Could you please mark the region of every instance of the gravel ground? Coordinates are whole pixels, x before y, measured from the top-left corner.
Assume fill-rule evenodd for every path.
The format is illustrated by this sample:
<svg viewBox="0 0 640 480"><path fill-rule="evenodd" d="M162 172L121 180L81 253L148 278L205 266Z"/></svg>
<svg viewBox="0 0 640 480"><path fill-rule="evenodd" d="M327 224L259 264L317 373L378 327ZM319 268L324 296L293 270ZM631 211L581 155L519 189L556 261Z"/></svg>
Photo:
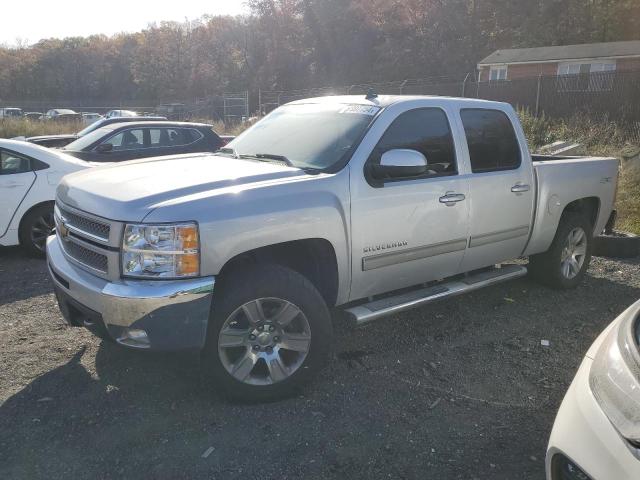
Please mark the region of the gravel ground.
<svg viewBox="0 0 640 480"><path fill-rule="evenodd" d="M0 479L188 478L237 479L339 478L544 479L544 450L556 411L586 348L610 321L640 296L640 260L618 261L595 258L584 284L572 292L553 291L523 279L405 313L356 331L337 326L336 358L302 396L264 405L237 405L226 402L200 380L197 357L182 355L154 355L127 351L94 338L86 330L66 327L58 310L43 261L25 258L18 249L1 249L0 258ZM540 339L550 340L550 347L541 346Z"/></svg>

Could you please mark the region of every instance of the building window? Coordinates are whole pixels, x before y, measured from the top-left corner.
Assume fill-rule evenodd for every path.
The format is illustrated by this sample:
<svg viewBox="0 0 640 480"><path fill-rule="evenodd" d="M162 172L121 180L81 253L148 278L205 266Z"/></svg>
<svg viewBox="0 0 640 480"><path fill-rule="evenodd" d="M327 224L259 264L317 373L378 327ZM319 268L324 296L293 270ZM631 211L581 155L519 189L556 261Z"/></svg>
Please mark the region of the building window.
<svg viewBox="0 0 640 480"><path fill-rule="evenodd" d="M507 80L507 66L497 66L495 67L490 67L489 78L490 81L494 81Z"/></svg>
<svg viewBox="0 0 640 480"><path fill-rule="evenodd" d="M597 61L593 62L566 62L558 64L558 91L606 91L611 90L613 83L614 73L616 69L616 61Z"/></svg>

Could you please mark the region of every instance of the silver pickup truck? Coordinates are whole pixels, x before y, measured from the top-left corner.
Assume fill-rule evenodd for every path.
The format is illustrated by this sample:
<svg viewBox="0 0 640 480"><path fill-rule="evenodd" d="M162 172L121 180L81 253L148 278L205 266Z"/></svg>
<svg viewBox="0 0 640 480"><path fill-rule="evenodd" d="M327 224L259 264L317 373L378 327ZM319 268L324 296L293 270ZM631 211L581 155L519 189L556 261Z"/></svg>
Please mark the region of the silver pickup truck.
<svg viewBox="0 0 640 480"><path fill-rule="evenodd" d="M531 157L515 111L508 104L457 98L364 95L327 97L297 101L276 109L216 154L185 155L143 160L71 174L58 186L55 211L57 234L48 239L48 263L61 310L70 324L89 328L102 337L132 348L158 350L195 349L202 352L203 364L212 379L231 396L265 400L290 393L313 376L324 363L332 347L331 307L347 312L337 317L358 325L413 307L529 274L552 287L571 288L579 284L589 264L592 234L603 230L613 209L618 171L616 158ZM529 265L501 263L529 256Z"/></svg>

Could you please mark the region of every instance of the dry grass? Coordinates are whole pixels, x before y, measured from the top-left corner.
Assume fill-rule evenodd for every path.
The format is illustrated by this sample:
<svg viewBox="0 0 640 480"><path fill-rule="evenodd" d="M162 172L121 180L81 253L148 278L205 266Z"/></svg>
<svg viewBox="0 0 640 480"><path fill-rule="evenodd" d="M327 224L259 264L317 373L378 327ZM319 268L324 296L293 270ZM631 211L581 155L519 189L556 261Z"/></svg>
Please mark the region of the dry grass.
<svg viewBox="0 0 640 480"><path fill-rule="evenodd" d="M617 228L635 233L640 235L640 124L620 124L595 115L581 115L565 120L553 120L543 117L536 118L525 111L520 111L520 116L524 130L533 152L543 145L560 140L574 141L582 144L581 153L591 155L612 156L621 159L621 166L616 207L618 213Z"/></svg>
<svg viewBox="0 0 640 480"><path fill-rule="evenodd" d="M55 134L75 133L85 127L81 124L76 122L59 122L22 119L0 119L0 138L11 138L21 136L27 137L31 136ZM247 122L238 124L226 125L222 122L213 122L214 129L218 134L231 135L237 135L247 128L252 124ZM210 119L192 119L196 122L211 123Z"/></svg>
<svg viewBox="0 0 640 480"><path fill-rule="evenodd" d="M47 121L31 120L23 118L17 119L4 119L0 120L0 138L11 138L19 136L23 136L27 137L31 136L55 134L74 133L84 128L79 122L61 122Z"/></svg>
<svg viewBox="0 0 640 480"><path fill-rule="evenodd" d="M640 150L637 150L635 156L627 159L623 159L619 183L617 203L618 217L617 227L622 230L629 231L640 235Z"/></svg>

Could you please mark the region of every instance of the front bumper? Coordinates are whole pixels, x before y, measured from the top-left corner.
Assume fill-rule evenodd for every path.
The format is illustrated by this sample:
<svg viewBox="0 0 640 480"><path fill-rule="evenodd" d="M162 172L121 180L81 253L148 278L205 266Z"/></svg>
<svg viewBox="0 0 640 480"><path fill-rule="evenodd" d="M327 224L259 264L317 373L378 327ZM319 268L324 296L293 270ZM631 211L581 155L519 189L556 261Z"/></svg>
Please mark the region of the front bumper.
<svg viewBox="0 0 640 480"><path fill-rule="evenodd" d="M561 405L552 430L546 457L547 480L561 480L562 477L552 476L552 461L555 455L563 455L568 458L593 480L640 480L640 451L631 446L626 440L622 438L601 409L591 391L589 384L589 374L593 360L589 357L585 357Z"/></svg>
<svg viewBox="0 0 640 480"><path fill-rule="evenodd" d="M47 254L49 269L61 310L67 321L74 326L84 326L100 336L111 338L121 344L129 347L168 351L174 350L201 349L204 345L216 277L181 280L122 280L115 282L97 277L74 265L67 260L60 246L57 236L50 236L47 241Z"/></svg>

